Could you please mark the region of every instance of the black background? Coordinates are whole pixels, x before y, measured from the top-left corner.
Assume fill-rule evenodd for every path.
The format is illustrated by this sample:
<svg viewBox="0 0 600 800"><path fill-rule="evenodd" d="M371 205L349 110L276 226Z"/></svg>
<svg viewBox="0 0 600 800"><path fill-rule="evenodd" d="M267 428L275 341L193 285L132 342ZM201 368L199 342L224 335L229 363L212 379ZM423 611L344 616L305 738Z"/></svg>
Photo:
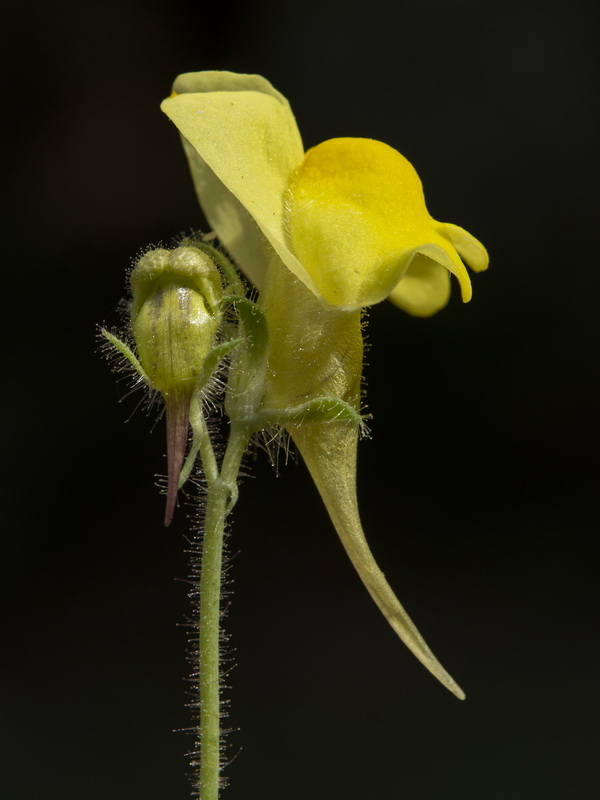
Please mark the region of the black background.
<svg viewBox="0 0 600 800"><path fill-rule="evenodd" d="M153 482L165 467L162 423L135 410L96 351L95 324L113 321L131 258L144 247L202 225L176 132L157 107L179 72L216 68L264 74L290 99L307 147L334 136L366 136L384 140L404 153L419 170L433 217L461 224L484 242L492 255L489 272L473 278L474 300L463 307L455 290L450 306L432 320L413 319L384 303L370 311L367 381L372 439L361 443L359 489L364 524L379 564L438 656L468 692L465 704L445 692L396 639L351 569L302 464L290 464L276 477L263 453L249 467L229 540L234 586L227 626L237 665L230 677L232 766L226 798L382 798L410 800L588 800L597 795L598 641L598 342L597 59L595 30L582 2L371 2L363 4L254 2L219 4L158 0L21 3L4 35L3 210L2 349L4 445L0 683L0 795L8 800L186 798L186 735L171 730L187 726L183 619L187 611L184 512L167 532L162 527L163 500Z"/></svg>

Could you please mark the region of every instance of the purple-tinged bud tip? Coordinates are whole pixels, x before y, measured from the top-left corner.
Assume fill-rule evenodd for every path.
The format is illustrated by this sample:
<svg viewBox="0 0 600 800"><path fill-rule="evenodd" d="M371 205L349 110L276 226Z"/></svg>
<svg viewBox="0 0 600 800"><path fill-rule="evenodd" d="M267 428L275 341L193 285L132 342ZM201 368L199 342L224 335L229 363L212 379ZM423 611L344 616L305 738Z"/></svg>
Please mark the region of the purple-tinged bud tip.
<svg viewBox="0 0 600 800"><path fill-rule="evenodd" d="M173 399L166 399L167 450L168 472L167 499L164 521L164 525L168 527L172 520L176 504L179 479L185 456L188 437L190 398L184 395L180 395Z"/></svg>

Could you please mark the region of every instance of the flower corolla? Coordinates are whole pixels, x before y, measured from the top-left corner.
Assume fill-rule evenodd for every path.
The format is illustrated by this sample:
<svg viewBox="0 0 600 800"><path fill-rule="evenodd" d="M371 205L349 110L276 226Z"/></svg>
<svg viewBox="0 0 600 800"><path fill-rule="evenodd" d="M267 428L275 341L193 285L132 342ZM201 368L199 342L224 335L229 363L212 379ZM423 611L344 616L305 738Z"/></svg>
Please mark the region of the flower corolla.
<svg viewBox="0 0 600 800"><path fill-rule="evenodd" d="M335 138L306 151L288 101L261 76L219 72L181 74L174 83L173 93L161 107L181 132L202 209L215 232L249 278L257 287L262 288L272 250L298 279L327 304L348 310L375 304L387 297L412 314L427 316L441 309L449 298L451 273L459 280L463 301L471 298L471 284L464 262L475 271L485 270L489 260L482 244L458 225L437 222L427 212L420 180L412 165L395 149L375 140L359 138Z"/></svg>

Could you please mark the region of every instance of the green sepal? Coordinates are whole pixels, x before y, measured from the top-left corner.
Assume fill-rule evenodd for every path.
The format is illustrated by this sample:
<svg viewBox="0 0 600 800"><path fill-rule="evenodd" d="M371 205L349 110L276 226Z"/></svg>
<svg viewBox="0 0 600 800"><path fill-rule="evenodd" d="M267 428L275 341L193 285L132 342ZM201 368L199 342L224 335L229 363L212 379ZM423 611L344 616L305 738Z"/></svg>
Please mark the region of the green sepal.
<svg viewBox="0 0 600 800"><path fill-rule="evenodd" d="M181 470L178 481L178 490L182 488L187 481L192 471L195 462L201 447L204 431L202 423L202 414L201 405L196 396L194 396L191 401L190 408L189 422L192 429L192 443L189 451Z"/></svg>
<svg viewBox="0 0 600 800"><path fill-rule="evenodd" d="M246 297L234 295L225 295L220 302L230 304L235 307L246 343L246 352L245 365L252 372L249 381L254 380L254 375L266 367L266 358L268 342L268 324L264 313L260 307Z"/></svg>
<svg viewBox="0 0 600 800"><path fill-rule="evenodd" d="M300 405L283 410L275 409L260 409L259 414L260 419L264 420L265 425L295 426L299 425L335 422L348 422L362 427L365 419L350 405L339 398L333 397L320 397Z"/></svg>
<svg viewBox="0 0 600 800"><path fill-rule="evenodd" d="M204 390L217 369L221 361L234 349L244 342L244 338L236 338L214 347L204 360L198 380L197 386L195 390L196 394Z"/></svg>
<svg viewBox="0 0 600 800"><path fill-rule="evenodd" d="M237 338L216 346L208 355L204 361L196 389L191 399L189 420L192 431L192 445L181 470L178 483L178 489L181 489L190 476L194 464L202 445L203 439L206 433L204 425L201 402L201 396L222 360L234 349L245 341L241 338ZM208 466L204 465L205 471Z"/></svg>
<svg viewBox="0 0 600 800"><path fill-rule="evenodd" d="M139 360L127 343L120 339L115 334L102 327L100 334L129 364L144 382L152 389L155 389L149 377L143 368Z"/></svg>
<svg viewBox="0 0 600 800"><path fill-rule="evenodd" d="M233 305L237 314L239 330L243 337L243 344L239 349L230 371L228 386L225 402L225 409L231 420L254 425L257 410L262 400L267 370L268 326L265 314L258 306L247 298L233 295L223 297L222 302Z"/></svg>

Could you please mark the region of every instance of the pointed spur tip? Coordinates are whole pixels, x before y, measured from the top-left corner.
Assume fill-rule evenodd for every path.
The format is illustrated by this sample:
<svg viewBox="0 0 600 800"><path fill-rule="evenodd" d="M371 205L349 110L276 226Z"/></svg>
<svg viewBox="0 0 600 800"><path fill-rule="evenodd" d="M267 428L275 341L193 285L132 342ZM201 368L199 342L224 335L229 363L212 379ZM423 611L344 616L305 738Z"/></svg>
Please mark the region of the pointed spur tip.
<svg viewBox="0 0 600 800"><path fill-rule="evenodd" d="M409 645L410 648L417 657L422 663L438 681L456 697L460 700L466 700L466 694L449 673L445 670L441 664L429 650L428 657L423 657L423 652L417 652Z"/></svg>
<svg viewBox="0 0 600 800"><path fill-rule="evenodd" d="M397 625L398 619L389 620L393 628L400 638L428 671L434 677L459 700L466 700L465 692L446 670L432 652L402 607L398 602L398 607L401 611L403 625Z"/></svg>
<svg viewBox="0 0 600 800"><path fill-rule="evenodd" d="M447 688L461 701L466 699L466 694L462 689L456 682L452 680L451 684L446 684Z"/></svg>

